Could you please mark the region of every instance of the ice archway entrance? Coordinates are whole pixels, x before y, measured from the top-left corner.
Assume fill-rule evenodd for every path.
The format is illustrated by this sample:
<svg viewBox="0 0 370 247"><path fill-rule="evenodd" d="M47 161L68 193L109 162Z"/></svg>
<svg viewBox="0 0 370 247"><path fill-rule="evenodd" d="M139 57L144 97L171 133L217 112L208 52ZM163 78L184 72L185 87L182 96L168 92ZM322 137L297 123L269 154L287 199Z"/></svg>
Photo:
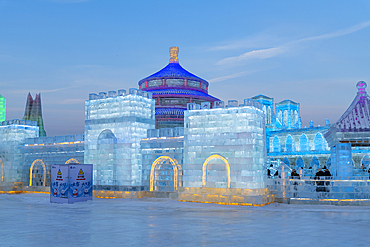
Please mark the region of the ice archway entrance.
<svg viewBox="0 0 370 247"><path fill-rule="evenodd" d="M150 178L150 191L157 191L159 186L158 185L159 179L161 182L163 187L167 187L167 190L173 186L174 191L176 191L180 185L179 176L182 172L182 168L178 163L176 159L172 159L171 157L167 156L159 156L153 163L151 167Z"/></svg>
<svg viewBox="0 0 370 247"><path fill-rule="evenodd" d="M230 170L230 166L227 160L222 156L218 154L215 154L208 157L203 164L202 173L202 186L205 187L207 182L207 171L208 165L211 161L215 159L220 160L225 164L227 172L227 188L230 188Z"/></svg>
<svg viewBox="0 0 370 247"><path fill-rule="evenodd" d="M30 186L34 185L39 186L46 186L46 167L44 163L41 159L37 159L31 164L30 169L29 187ZM40 164L42 168L42 174L39 166ZM35 166L36 164L36 168Z"/></svg>

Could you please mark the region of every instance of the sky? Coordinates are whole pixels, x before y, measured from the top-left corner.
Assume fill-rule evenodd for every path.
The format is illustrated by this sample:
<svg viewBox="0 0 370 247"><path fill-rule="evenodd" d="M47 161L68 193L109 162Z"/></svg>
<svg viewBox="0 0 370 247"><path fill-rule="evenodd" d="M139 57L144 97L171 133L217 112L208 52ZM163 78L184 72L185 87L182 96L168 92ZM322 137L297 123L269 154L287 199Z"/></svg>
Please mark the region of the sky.
<svg viewBox="0 0 370 247"><path fill-rule="evenodd" d="M241 104L244 99L261 94L274 98L275 103L288 99L300 103L301 116L304 127L312 119L316 125L323 125L327 117L333 124L345 111L357 94L356 83L361 80L370 82L370 1L262 1L202 1L198 0L178 1L64 0L0 0L0 94L7 99L7 120L23 118L28 91L34 98L37 93L41 93L45 130L48 136L84 133L84 103L90 93L106 92L112 90L136 88L139 80L158 71L169 63L169 46L179 46L179 63L190 72L210 82L209 93L223 100L238 100Z"/></svg>

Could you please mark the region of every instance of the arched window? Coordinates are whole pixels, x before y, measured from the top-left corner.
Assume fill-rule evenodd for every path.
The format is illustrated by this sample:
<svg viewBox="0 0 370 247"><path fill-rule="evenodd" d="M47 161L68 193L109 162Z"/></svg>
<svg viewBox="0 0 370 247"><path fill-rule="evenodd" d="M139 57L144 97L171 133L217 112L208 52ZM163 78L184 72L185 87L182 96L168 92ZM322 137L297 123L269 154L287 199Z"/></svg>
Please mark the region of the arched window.
<svg viewBox="0 0 370 247"><path fill-rule="evenodd" d="M306 168L304 166L304 162L302 158L300 157L298 157L295 164L295 169L297 169L297 170L302 167L302 168Z"/></svg>
<svg viewBox="0 0 370 247"><path fill-rule="evenodd" d="M312 170L315 171L319 168L320 168L320 164L318 159L315 155L311 160L310 165L311 168L312 166Z"/></svg>
<svg viewBox="0 0 370 247"><path fill-rule="evenodd" d="M299 144L300 150L301 151L309 151L308 139L306 135L304 134L302 134L300 138Z"/></svg>
<svg viewBox="0 0 370 247"><path fill-rule="evenodd" d="M331 170L331 157L330 155L327 161L326 160L326 165L327 169Z"/></svg>
<svg viewBox="0 0 370 247"><path fill-rule="evenodd" d="M288 110L284 110L283 115L283 124L284 126L288 126Z"/></svg>
<svg viewBox="0 0 370 247"><path fill-rule="evenodd" d="M294 117L293 110L290 110L290 126L293 127L294 127L295 122L294 121Z"/></svg>
<svg viewBox="0 0 370 247"><path fill-rule="evenodd" d="M367 168L369 168L370 162L370 157L367 155L365 155L362 160L361 163L361 165L363 165Z"/></svg>
<svg viewBox="0 0 370 247"><path fill-rule="evenodd" d="M273 152L280 152L281 150L280 145L280 141L278 137L276 135L273 140Z"/></svg>
<svg viewBox="0 0 370 247"><path fill-rule="evenodd" d="M117 142L117 139L112 131L108 129L106 129L101 132L98 137L98 144L112 144Z"/></svg>
<svg viewBox="0 0 370 247"><path fill-rule="evenodd" d="M288 135L286 139L285 146L285 150L286 152L290 152L294 151L294 141L291 135Z"/></svg>
<svg viewBox="0 0 370 247"><path fill-rule="evenodd" d="M283 160L283 164L284 163L289 167L290 167L290 163L287 157L286 156Z"/></svg>
<svg viewBox="0 0 370 247"><path fill-rule="evenodd" d="M315 151L320 151L325 150L325 140L321 133L318 133L315 135L314 142Z"/></svg>
<svg viewBox="0 0 370 247"><path fill-rule="evenodd" d="M277 115L278 115L278 118L281 124L283 123L282 116L282 111L279 111Z"/></svg>

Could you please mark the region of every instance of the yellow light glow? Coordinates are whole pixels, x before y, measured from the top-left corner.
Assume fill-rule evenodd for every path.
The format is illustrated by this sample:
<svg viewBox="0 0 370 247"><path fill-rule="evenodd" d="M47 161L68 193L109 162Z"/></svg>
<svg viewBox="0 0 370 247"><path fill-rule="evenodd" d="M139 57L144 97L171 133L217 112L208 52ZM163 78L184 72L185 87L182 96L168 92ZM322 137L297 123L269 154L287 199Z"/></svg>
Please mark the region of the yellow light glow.
<svg viewBox="0 0 370 247"><path fill-rule="evenodd" d="M1 182L5 181L4 180L4 167L2 159L0 159L1 167Z"/></svg>
<svg viewBox="0 0 370 247"><path fill-rule="evenodd" d="M176 159L172 159L171 157L167 156L160 156L154 161L151 167L150 178L150 191L152 191L156 190L156 187L154 186L155 182L157 179L156 169L158 169L157 166L157 165L161 165L164 161L169 160L172 166L173 166L174 174L174 187L175 191L177 191L178 183L178 168L182 169L180 168L182 167L178 164Z"/></svg>
<svg viewBox="0 0 370 247"><path fill-rule="evenodd" d="M217 202L200 201L194 201L182 200L177 200L181 202L186 202L203 203L209 203L223 205L228 205L245 206L251 206L260 207L273 203L273 202L266 203L262 204L244 203L233 203Z"/></svg>
<svg viewBox="0 0 370 247"><path fill-rule="evenodd" d="M29 186L32 186L32 170L34 166L37 162L41 162L41 164L43 168L43 183L45 187L46 185L46 168L44 163L41 159L37 159L31 164L30 171L30 175Z"/></svg>
<svg viewBox="0 0 370 247"><path fill-rule="evenodd" d="M79 163L76 159L72 158L71 158L65 162L65 164L76 163L74 164L79 164Z"/></svg>
<svg viewBox="0 0 370 247"><path fill-rule="evenodd" d="M204 187L206 184L206 176L207 166L210 161L214 159L218 159L222 160L225 164L227 169L227 188L230 188L231 179L230 178L230 166L227 160L222 156L218 154L214 154L214 155L209 156L203 164L202 173L202 186Z"/></svg>

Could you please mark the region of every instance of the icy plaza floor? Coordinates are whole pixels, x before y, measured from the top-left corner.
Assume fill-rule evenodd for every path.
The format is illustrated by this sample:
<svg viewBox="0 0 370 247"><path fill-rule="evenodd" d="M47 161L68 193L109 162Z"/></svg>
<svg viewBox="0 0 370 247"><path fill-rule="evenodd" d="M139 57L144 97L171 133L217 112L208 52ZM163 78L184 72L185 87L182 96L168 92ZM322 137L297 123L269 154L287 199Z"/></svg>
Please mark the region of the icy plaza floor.
<svg viewBox="0 0 370 247"><path fill-rule="evenodd" d="M87 202L71 204L53 204L49 202L49 194L24 194L12 195L0 194L0 246L248 246L350 246L368 246L370 242L369 234L370 230L370 207L355 207L272 204L262 207L228 206L180 202L163 199L97 199Z"/></svg>

